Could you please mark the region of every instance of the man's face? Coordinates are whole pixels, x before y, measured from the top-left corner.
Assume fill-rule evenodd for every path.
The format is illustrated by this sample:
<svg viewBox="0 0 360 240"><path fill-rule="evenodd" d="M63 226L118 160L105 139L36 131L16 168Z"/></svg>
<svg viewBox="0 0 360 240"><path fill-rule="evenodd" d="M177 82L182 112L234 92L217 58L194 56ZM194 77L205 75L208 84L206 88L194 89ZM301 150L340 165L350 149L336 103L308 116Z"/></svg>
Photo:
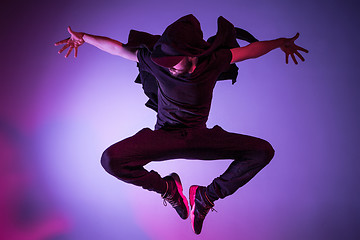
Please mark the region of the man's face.
<svg viewBox="0 0 360 240"><path fill-rule="evenodd" d="M191 73L193 70L193 61L191 61L188 57L184 57L179 63L171 68L169 68L169 72L174 76L176 77L185 75Z"/></svg>

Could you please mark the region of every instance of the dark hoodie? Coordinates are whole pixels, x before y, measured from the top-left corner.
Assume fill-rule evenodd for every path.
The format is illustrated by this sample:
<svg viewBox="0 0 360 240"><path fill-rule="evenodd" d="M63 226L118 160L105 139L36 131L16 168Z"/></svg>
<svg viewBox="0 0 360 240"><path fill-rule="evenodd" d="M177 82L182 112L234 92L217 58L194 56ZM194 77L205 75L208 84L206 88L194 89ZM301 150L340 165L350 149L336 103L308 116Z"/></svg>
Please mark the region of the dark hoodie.
<svg viewBox="0 0 360 240"><path fill-rule="evenodd" d="M218 29L217 33L206 41L204 40L199 21L191 14L180 18L172 24L168 26L162 35L153 35L148 33L131 30L128 39L128 43L124 46L134 50L141 48L147 48L151 53L151 58L158 66L169 67L176 65L183 56L189 56L204 57L209 56L215 51L222 49L229 49L239 47L237 39L243 40L250 43L258 41L255 37L248 32L242 29L234 27L231 23L221 16L217 19ZM155 77L147 71L142 71L140 68L139 74L135 81L142 84L145 94L149 97L149 101L144 105L158 112L158 86ZM231 64L227 69L218 76L217 80L231 80L234 85L238 74L238 68L235 64Z"/></svg>

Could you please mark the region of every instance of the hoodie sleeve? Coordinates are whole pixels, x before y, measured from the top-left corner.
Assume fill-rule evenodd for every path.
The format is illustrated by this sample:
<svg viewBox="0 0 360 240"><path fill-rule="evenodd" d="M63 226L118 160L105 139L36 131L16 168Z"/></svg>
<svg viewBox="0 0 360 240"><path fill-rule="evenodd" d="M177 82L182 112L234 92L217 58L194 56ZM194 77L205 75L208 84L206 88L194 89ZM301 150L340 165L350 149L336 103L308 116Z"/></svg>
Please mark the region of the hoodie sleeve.
<svg viewBox="0 0 360 240"><path fill-rule="evenodd" d="M127 43L124 45L130 49L137 49L145 47L146 48L151 51L152 51L153 47L160 37L160 35L154 35L144 32L133 30L131 30L128 37L128 43Z"/></svg>

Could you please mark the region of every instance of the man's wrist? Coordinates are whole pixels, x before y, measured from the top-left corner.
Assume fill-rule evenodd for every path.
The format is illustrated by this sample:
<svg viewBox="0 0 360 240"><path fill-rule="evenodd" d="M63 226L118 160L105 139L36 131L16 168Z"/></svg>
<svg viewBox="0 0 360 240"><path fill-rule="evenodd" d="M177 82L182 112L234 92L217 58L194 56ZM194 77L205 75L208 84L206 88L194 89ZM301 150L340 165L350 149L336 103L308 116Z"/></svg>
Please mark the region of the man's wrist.
<svg viewBox="0 0 360 240"><path fill-rule="evenodd" d="M280 47L284 45L285 43L286 45L286 38L279 38L277 39L278 43L279 48Z"/></svg>
<svg viewBox="0 0 360 240"><path fill-rule="evenodd" d="M82 38L84 42L89 43L89 41L91 37L92 36L86 33L82 33Z"/></svg>

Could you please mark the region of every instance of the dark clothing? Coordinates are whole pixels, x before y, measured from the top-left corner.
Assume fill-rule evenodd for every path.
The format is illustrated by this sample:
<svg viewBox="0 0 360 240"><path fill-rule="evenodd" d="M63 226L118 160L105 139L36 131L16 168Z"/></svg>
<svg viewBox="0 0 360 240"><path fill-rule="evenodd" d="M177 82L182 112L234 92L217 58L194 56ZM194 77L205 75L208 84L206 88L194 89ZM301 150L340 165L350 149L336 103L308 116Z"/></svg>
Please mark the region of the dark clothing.
<svg viewBox="0 0 360 240"><path fill-rule="evenodd" d="M212 201L229 196L246 183L265 166L266 166L273 157L274 151L269 143L261 139L245 135L226 132L218 126L211 129L204 128L200 129L187 128L169 131L161 129L152 131L148 128L143 129L133 136L112 145L105 151L102 157L102 165L106 170L110 174L125 182L139 186L145 189L163 194L164 192L164 180L160 177L158 173L152 170L149 173L143 166L152 161L161 161L180 158L185 159L213 160L220 159L234 159L226 171L220 176L214 179L211 184L207 186L207 194ZM205 167L201 171L206 171Z"/></svg>
<svg viewBox="0 0 360 240"><path fill-rule="evenodd" d="M191 54L188 49L188 55L207 56L220 49L229 49L239 47L237 39L246 41L246 42L250 43L258 41L254 36L245 30L232 26L234 25L222 17L219 17L217 21L218 27L217 34L211 37L206 42L208 43L196 44L197 47L192 47L192 52L198 54ZM128 38L128 42L125 46L130 49L136 50L140 48L145 48L152 52L154 48L159 45L157 41L163 42L167 42L167 39L161 39L162 36L149 34L149 33L131 30ZM157 96L158 90L155 77L148 72L145 72L139 69L139 74L134 82L142 84L145 93L149 98L145 105L155 111L158 111L158 100ZM217 80L232 80L233 85L234 84L238 75L238 68L235 64L231 64L218 76ZM186 19L192 22L196 22L195 16L187 15L177 21L177 22ZM196 32L202 29L198 29L199 25L195 24ZM180 27L175 24L171 24L177 28L176 31ZM186 51L185 49L177 50L178 51Z"/></svg>
<svg viewBox="0 0 360 240"><path fill-rule="evenodd" d="M218 76L229 66L231 59L231 53L229 49L222 49L215 52L209 57L199 59L196 69L191 75L183 77L175 77L171 75L168 69L159 66L150 59L151 52L145 48L138 50L139 69L142 73L144 71L152 74L157 79L158 91L158 110L157 121L155 129L159 129L163 127L178 128L190 127L193 128L205 128L209 113L211 104L213 90Z"/></svg>
<svg viewBox="0 0 360 240"><path fill-rule="evenodd" d="M175 77L169 73L169 70L155 63L152 54L154 45L161 50L156 57L162 57L163 52L170 50L163 46L173 46L174 38L168 37L185 23L193 24L196 30L200 27L192 14L179 19L184 22L177 22L169 26L162 37L140 32L131 32L128 45L138 49L140 80L147 95L151 100L146 104L158 112L156 125L154 132L147 127L136 134L109 147L104 153L101 160L102 165L108 173L123 181L163 194L166 189L166 182L157 172L144 170L144 165L153 161L161 161L180 158L205 160L230 159L234 160L223 174L215 179L206 188L207 195L211 201L228 196L246 183L272 159L274 150L267 141L257 138L240 134L230 133L217 126L211 129L206 128L214 87L217 80L229 78L235 80L238 68L234 64L230 64L232 55L229 49L238 46L236 39L238 33L245 35L249 41L257 41L244 30L240 31L221 16L218 20L218 33L206 42L200 40L193 46L188 46L191 42L191 31L189 31L190 37L185 38L187 48L177 47L174 52L190 50L196 52L198 60L194 73L180 77ZM140 41L135 35L144 37Z"/></svg>
<svg viewBox="0 0 360 240"><path fill-rule="evenodd" d="M151 58L158 65L169 68L177 64L183 56L196 57L207 57L211 55L219 49L227 49L237 47L239 46L236 40L236 32L234 27L232 24L222 17L218 17L218 32L212 42L205 41L203 38L203 33L201 29L199 21L194 16L190 14L179 19L167 27L159 39L155 44L152 51Z"/></svg>

